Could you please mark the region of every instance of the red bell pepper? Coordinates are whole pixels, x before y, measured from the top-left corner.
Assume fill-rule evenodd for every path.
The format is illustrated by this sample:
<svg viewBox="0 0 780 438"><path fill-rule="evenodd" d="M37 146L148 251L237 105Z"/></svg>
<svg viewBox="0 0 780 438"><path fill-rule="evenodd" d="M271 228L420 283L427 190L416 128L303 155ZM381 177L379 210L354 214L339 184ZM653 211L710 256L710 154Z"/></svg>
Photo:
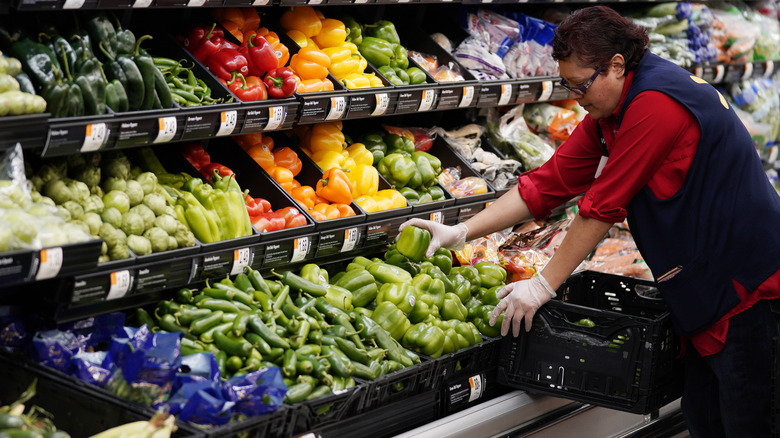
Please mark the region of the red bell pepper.
<svg viewBox="0 0 780 438"><path fill-rule="evenodd" d="M272 212L267 212L251 218L254 226L261 232L267 232L279 230L284 229L286 224L284 218L280 215L276 213Z"/></svg>
<svg viewBox="0 0 780 438"><path fill-rule="evenodd" d="M218 163L212 162L200 170L201 174L210 182L211 182L215 169L220 177L229 177L234 175L234 172L230 168Z"/></svg>
<svg viewBox="0 0 780 438"><path fill-rule="evenodd" d="M297 83L294 72L290 69L285 67L281 67L270 71L265 76L264 81L268 90L268 94L270 98L283 98L292 96L297 88Z"/></svg>
<svg viewBox="0 0 780 438"><path fill-rule="evenodd" d="M241 53L234 49L224 48L210 55L206 61L206 65L212 73L219 78L230 80L234 78L234 72L240 74L246 74L248 70L248 61Z"/></svg>
<svg viewBox="0 0 780 438"><path fill-rule="evenodd" d="M237 98L243 101L256 101L265 100L269 97L264 83L258 82L254 84L250 84L248 80L243 75L239 74L230 82L228 82L228 88L235 94Z"/></svg>
<svg viewBox="0 0 780 438"><path fill-rule="evenodd" d="M304 215L299 212L299 210L294 207L287 207L276 210L276 213L282 216L285 220L285 228L292 228L298 226L306 225L307 221Z"/></svg>
<svg viewBox="0 0 780 438"><path fill-rule="evenodd" d="M250 217L254 216L258 216L271 210L271 206L270 202L263 198L254 198L249 195L247 189L245 192L245 202L248 213Z"/></svg>
<svg viewBox="0 0 780 438"><path fill-rule="evenodd" d="M263 36L255 35L242 44L239 50L247 59L249 63L249 75L261 77L267 72L276 68L278 63L278 59L272 46Z"/></svg>
<svg viewBox="0 0 780 438"><path fill-rule="evenodd" d="M216 23L214 23L211 28L205 27L194 27L190 32L189 36L184 40L184 44L193 56L201 62L205 62L210 56L219 50L224 40L224 35L222 29L216 29Z"/></svg>
<svg viewBox="0 0 780 438"><path fill-rule="evenodd" d="M190 143L182 148L182 154L187 160L196 170L200 171L211 163L210 155L206 151L203 146L197 143Z"/></svg>

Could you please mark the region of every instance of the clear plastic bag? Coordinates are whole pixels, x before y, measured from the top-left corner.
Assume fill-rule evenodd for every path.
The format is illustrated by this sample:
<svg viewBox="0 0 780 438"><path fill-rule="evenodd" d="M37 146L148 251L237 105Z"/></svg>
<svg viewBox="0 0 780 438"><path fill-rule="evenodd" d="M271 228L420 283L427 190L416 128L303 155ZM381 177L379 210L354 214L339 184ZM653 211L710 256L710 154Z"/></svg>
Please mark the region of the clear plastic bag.
<svg viewBox="0 0 780 438"><path fill-rule="evenodd" d="M517 105L499 118L497 111L491 108L487 110L487 118L488 132L494 145L508 155L521 161L526 170L533 169L543 164L550 159L555 151L554 147L532 132L528 127L523 115L524 105Z"/></svg>

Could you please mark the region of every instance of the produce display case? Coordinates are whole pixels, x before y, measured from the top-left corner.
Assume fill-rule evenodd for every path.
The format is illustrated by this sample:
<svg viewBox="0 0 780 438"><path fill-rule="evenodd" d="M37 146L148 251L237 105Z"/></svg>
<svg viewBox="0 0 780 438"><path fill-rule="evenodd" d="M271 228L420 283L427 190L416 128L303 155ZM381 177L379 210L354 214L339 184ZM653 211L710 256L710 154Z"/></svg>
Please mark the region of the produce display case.
<svg viewBox="0 0 780 438"><path fill-rule="evenodd" d="M608 274L585 271L571 277L559 290L560 299L553 300L539 311L530 332L521 331L519 338L506 337L502 340L498 376L500 382L509 386L561 397L634 413L647 414L680 397L682 390L682 359L678 357L680 348L679 339L672 332L671 318L653 282Z"/></svg>

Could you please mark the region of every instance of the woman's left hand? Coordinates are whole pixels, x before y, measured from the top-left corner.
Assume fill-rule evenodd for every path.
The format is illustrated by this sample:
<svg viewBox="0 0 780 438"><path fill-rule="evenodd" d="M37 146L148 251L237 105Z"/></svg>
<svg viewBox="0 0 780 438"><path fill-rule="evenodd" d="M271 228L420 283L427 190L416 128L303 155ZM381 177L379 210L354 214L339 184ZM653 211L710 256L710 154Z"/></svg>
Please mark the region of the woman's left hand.
<svg viewBox="0 0 780 438"><path fill-rule="evenodd" d="M490 325L494 325L501 313L505 311L501 328L501 336L507 336L511 324L514 337L519 336L521 320L525 319L525 332L531 331L533 317L537 310L545 303L556 296L555 291L541 274L540 274L528 280L523 280L508 284L497 293L497 297L501 300L494 310L489 321Z"/></svg>

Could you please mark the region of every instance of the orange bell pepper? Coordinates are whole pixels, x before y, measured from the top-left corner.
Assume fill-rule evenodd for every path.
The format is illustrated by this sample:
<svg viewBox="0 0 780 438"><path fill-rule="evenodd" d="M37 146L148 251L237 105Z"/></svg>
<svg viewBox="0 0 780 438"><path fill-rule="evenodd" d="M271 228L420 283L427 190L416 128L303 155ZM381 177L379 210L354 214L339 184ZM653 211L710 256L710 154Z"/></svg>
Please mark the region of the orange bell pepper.
<svg viewBox="0 0 780 438"><path fill-rule="evenodd" d="M307 185L294 188L290 191L291 196L305 208L307 209L311 209L315 206L316 194L315 190L310 186Z"/></svg>
<svg viewBox="0 0 780 438"><path fill-rule="evenodd" d="M327 77L329 68L331 64L330 58L322 51L312 47L307 46L300 49L296 54L292 55L290 62L290 67L299 75L302 80L311 79L323 79Z"/></svg>
<svg viewBox="0 0 780 438"><path fill-rule="evenodd" d="M273 154L276 165L284 167L292 171L293 175L297 176L300 172L302 168L302 162L298 157L296 152L286 146L273 152Z"/></svg>
<svg viewBox="0 0 780 438"><path fill-rule="evenodd" d="M319 221L323 221L327 220L327 217L323 213L316 211L310 211L308 212L312 217L313 219Z"/></svg>
<svg viewBox="0 0 780 438"><path fill-rule="evenodd" d="M233 140L245 151L249 149L253 146L257 144L262 143L264 137L262 133L258 132L259 133L254 133L238 135L232 137Z"/></svg>
<svg viewBox="0 0 780 438"><path fill-rule="evenodd" d="M296 179L294 177L293 182L293 189L298 188L296 187L301 187L301 186L300 182Z"/></svg>
<svg viewBox="0 0 780 438"><path fill-rule="evenodd" d="M352 184L344 171L338 168L331 168L324 172L322 179L318 180L315 191L317 195L331 202L338 203L349 204L352 199Z"/></svg>
<svg viewBox="0 0 780 438"><path fill-rule="evenodd" d="M341 217L339 209L333 205L326 203L318 203L311 209L313 212L317 212L323 214L327 220L337 219L337 218Z"/></svg>
<svg viewBox="0 0 780 438"><path fill-rule="evenodd" d="M261 145L256 145L251 147L247 150L247 154L259 165L266 171L270 173L276 166L273 154Z"/></svg>
<svg viewBox="0 0 780 438"><path fill-rule="evenodd" d="M298 30L308 37L312 37L320 33L322 26L321 18L311 6L305 5L300 6L292 6L281 15L280 22L281 26L285 31L294 30Z"/></svg>
<svg viewBox="0 0 780 438"><path fill-rule="evenodd" d="M297 93L307 93L329 91L333 91L334 87L332 82L326 78L327 79L306 79L299 82L298 86Z"/></svg>
<svg viewBox="0 0 780 438"><path fill-rule="evenodd" d="M346 28L343 22L339 20L330 18L321 19L321 24L322 26L320 32L312 38L320 48L324 48L340 46L345 43L347 35Z"/></svg>
<svg viewBox="0 0 780 438"><path fill-rule="evenodd" d="M243 13L244 19L244 23L242 28L247 29L256 29L259 27L261 19L255 8L251 7L243 7L241 9Z"/></svg>
<svg viewBox="0 0 780 438"><path fill-rule="evenodd" d="M270 176L288 193L292 191L293 187L293 182L294 176L290 170L280 166L276 166L271 169Z"/></svg>
<svg viewBox="0 0 780 438"><path fill-rule="evenodd" d="M350 205L346 204L334 203L335 204L331 204L338 209L339 213L339 217L346 217L353 216L356 214Z"/></svg>

